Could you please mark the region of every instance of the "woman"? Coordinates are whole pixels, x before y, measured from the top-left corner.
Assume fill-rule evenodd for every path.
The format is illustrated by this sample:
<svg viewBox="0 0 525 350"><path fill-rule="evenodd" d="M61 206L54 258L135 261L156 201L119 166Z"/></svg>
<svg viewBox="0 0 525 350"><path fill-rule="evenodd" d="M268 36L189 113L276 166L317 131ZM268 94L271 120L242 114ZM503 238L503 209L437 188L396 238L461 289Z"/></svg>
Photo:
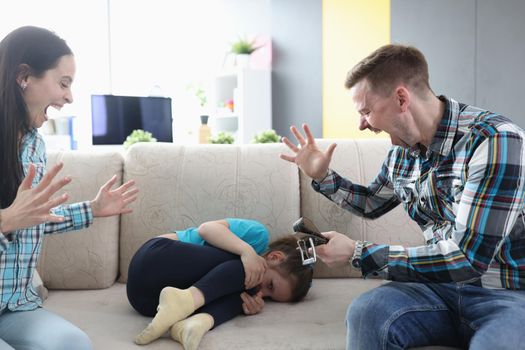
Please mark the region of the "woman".
<svg viewBox="0 0 525 350"><path fill-rule="evenodd" d="M248 315L259 313L264 305L263 297L282 302L296 302L304 298L310 288L313 274L312 266L303 266L296 239L293 235L277 240L268 246L268 232L265 226L256 221L243 219L226 219L204 223L198 227L159 236L148 241L138 250L130 263L127 286L128 299L133 307L143 315L155 317L145 330L135 338L135 342L140 345L147 344L161 336L171 327L170 333L173 339L181 343L186 350L196 349L206 331L227 321L243 312Z"/></svg>
<svg viewBox="0 0 525 350"><path fill-rule="evenodd" d="M75 74L75 62L73 54L65 41L46 29L28 26L17 29L8 34L0 43L0 202L2 211L10 219L18 214L17 195L36 193L30 191L19 193L23 177L33 178L35 189L41 189L37 183L44 181L43 189L54 175L45 179L46 157L44 142L36 130L48 119L47 110L51 106L59 109L64 105L73 101L71 89ZM0 348L70 349L73 343L76 349L91 349L91 343L87 335L64 319L41 308L42 301L33 289L31 282L41 250L43 235L88 227L95 217L111 216L131 212L127 205L135 200L138 189L133 187L133 181L129 181L115 190L110 190L117 180L114 175L99 191L94 200L56 207L52 211L52 216L44 216L31 222L19 220L9 227L2 226L0 237ZM57 202L64 202L68 196L58 197ZM57 173L61 166L52 170ZM28 184L24 184L23 188L27 190ZM40 224L42 218L48 221ZM24 229L17 228L34 225Z"/></svg>

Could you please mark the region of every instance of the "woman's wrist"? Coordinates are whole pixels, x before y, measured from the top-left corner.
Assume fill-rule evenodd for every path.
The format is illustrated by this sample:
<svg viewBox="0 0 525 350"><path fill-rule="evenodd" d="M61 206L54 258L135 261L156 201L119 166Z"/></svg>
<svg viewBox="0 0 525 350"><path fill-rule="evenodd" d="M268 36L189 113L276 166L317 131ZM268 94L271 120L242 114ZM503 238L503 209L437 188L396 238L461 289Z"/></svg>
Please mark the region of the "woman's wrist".
<svg viewBox="0 0 525 350"><path fill-rule="evenodd" d="M4 208L1 210L0 211L0 232L5 233L12 231L12 230L10 226L10 217Z"/></svg>
<svg viewBox="0 0 525 350"><path fill-rule="evenodd" d="M96 200L93 200L89 201L91 207L91 211L93 218L98 217L98 207L96 202L94 201Z"/></svg>

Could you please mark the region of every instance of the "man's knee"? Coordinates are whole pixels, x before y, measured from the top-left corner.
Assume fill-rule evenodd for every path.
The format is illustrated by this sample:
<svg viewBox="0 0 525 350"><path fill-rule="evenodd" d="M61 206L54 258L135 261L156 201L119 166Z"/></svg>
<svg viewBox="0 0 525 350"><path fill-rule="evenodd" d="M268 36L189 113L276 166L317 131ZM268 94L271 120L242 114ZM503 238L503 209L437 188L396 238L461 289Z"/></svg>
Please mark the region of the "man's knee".
<svg viewBox="0 0 525 350"><path fill-rule="evenodd" d="M388 299L383 296L383 292L379 287L362 294L351 302L350 306L348 308L346 318L348 328L353 327L358 327L368 320L370 315L375 315L383 313L385 308L384 303Z"/></svg>
<svg viewBox="0 0 525 350"><path fill-rule="evenodd" d="M374 289L364 293L352 301L348 309L346 317L347 335L347 349L376 349L380 348L380 337L379 330L382 328L381 325L385 320L377 317L385 314L383 302L388 299L384 297L382 289Z"/></svg>

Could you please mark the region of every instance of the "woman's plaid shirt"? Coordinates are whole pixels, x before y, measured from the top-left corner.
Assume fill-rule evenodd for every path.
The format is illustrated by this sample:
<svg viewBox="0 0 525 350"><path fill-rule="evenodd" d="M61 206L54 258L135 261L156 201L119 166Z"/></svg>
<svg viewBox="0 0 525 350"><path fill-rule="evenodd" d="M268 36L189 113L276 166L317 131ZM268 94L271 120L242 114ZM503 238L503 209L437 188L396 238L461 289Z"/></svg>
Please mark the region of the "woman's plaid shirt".
<svg viewBox="0 0 525 350"><path fill-rule="evenodd" d="M426 245L417 247L375 244L366 241L362 257L362 270L365 277L372 273L395 281L434 282L470 282L489 288L525 289L525 222L524 215L525 163L524 131L505 117L440 96L446 105L445 112L432 142L426 152L415 149L406 149L396 146L392 147L378 175L368 187L354 184L331 170L326 178L320 183L312 182L313 188L344 208L358 215L371 219L381 216L402 202L410 217L418 223L426 240Z"/></svg>
<svg viewBox="0 0 525 350"><path fill-rule="evenodd" d="M44 234L49 234L84 228L92 224L92 214L89 202L82 202L74 204L60 206L53 209L54 213L65 217L65 221L61 223L47 223L25 229L15 231L11 233L12 241L0 232L0 291L1 295L0 306L0 311L6 309L13 310L31 310L40 306L42 302L32 287L32 278L36 268ZM36 130L32 130L23 137L21 144L21 159L25 173L30 163L35 164L36 170L33 186L37 185L45 174L46 161L45 146L43 140Z"/></svg>

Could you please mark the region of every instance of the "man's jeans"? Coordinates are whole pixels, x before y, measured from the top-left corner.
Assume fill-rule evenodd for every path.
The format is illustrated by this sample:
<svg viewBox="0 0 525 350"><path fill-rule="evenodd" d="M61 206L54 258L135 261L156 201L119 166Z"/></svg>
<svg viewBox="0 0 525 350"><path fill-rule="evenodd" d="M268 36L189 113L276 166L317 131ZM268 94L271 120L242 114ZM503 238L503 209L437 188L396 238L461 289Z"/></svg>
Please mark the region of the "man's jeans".
<svg viewBox="0 0 525 350"><path fill-rule="evenodd" d="M525 349L525 291L515 291L500 289L488 289L462 283L409 283L391 282L363 294L352 302L347 312L347 350L408 349L414 347L437 345L474 349L513 349Z"/></svg>

